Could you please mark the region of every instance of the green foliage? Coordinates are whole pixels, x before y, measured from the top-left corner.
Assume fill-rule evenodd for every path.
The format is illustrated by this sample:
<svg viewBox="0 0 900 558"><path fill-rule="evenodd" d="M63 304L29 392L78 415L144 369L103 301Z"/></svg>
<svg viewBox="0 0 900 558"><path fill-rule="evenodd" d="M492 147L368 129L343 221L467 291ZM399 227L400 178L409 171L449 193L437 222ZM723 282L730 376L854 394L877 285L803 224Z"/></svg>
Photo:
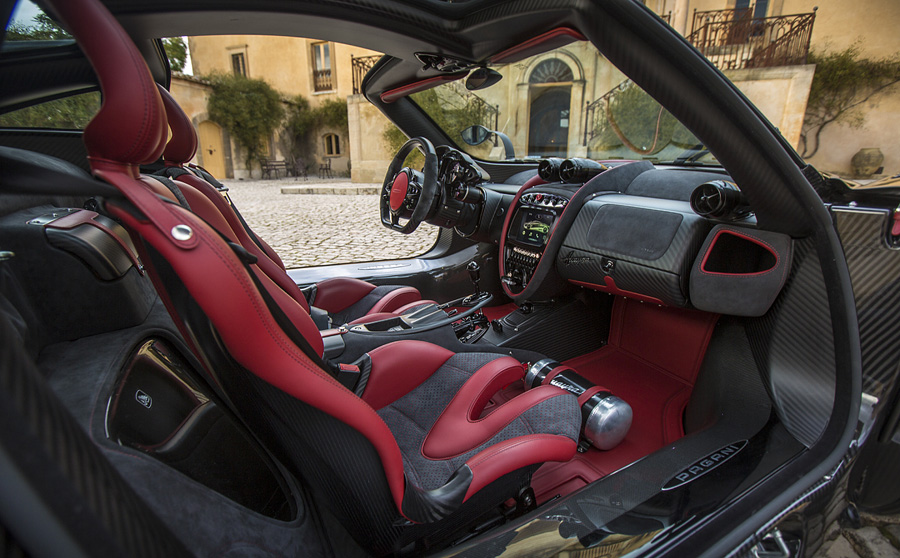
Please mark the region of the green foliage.
<svg viewBox="0 0 900 558"><path fill-rule="evenodd" d="M345 138L349 135L347 110L346 100L327 100L318 107L312 109L307 99L300 94L287 101L286 117L285 124L280 135L280 140L285 152L295 159L308 156L314 143L314 139L323 128L329 128Z"/></svg>
<svg viewBox="0 0 900 558"><path fill-rule="evenodd" d="M855 44L842 51L836 52L810 52L808 61L816 66L807 106L801 138L802 157L813 157L819 149L822 130L834 122L840 122L855 128L861 127L865 120L861 107L871 99L900 82L900 55L876 60L860 58L859 45Z"/></svg>
<svg viewBox="0 0 900 558"><path fill-rule="evenodd" d="M183 37L172 37L170 38L163 38L162 42L172 70L180 72L184 70L187 58L187 47Z"/></svg>
<svg viewBox="0 0 900 558"><path fill-rule="evenodd" d="M46 102L0 115L0 126L5 127L36 128L69 129L81 130L87 125L100 108L100 92L91 92Z"/></svg>
<svg viewBox="0 0 900 558"><path fill-rule="evenodd" d="M92 92L67 97L42 103L0 115L0 126L7 127L66 129L83 129L98 111L100 106L100 93ZM48 41L72 39L71 35L64 30L52 19L44 13L38 13L29 25L19 22L12 23L6 30L5 41Z"/></svg>
<svg viewBox="0 0 900 558"><path fill-rule="evenodd" d="M492 129L493 123L490 112L491 106L483 101L474 94L453 86L444 86L423 91L410 95L416 104L443 130L454 140L459 140L459 133L464 129L473 125L480 124Z"/></svg>
<svg viewBox="0 0 900 558"><path fill-rule="evenodd" d="M284 110L278 93L263 80L247 78L241 75L232 74L226 75L218 74L208 78L212 86L212 90L208 103L210 118L225 128L243 149L247 169L251 169L252 163L265 155L264 150L267 138L276 130L284 115Z"/></svg>
<svg viewBox="0 0 900 558"><path fill-rule="evenodd" d="M60 27L56 22L47 15L43 13L39 13L33 19L34 25L28 25L18 22L12 23L7 29L4 40L9 41L44 40L59 40L72 39L71 35Z"/></svg>
<svg viewBox="0 0 900 558"><path fill-rule="evenodd" d="M394 125L390 124L383 132L383 139L389 152L392 153L397 153L400 149L409 139L406 134ZM403 166L407 166L412 168L421 169L424 164L424 156L419 150L415 149L407 156Z"/></svg>
<svg viewBox="0 0 900 558"><path fill-rule="evenodd" d="M326 127L335 128L345 132L348 130L348 111L346 101L339 99L333 99L324 101L315 111L319 124Z"/></svg>
<svg viewBox="0 0 900 558"><path fill-rule="evenodd" d="M492 130L495 125L493 118L493 107L474 94L462 88L460 84L455 82L446 85L412 94L411 99L452 139L460 143L460 131L473 125L480 124ZM383 138L390 150L396 152L408 138L397 127L391 126L383 134ZM478 146L465 146L466 151L478 157L487 156L494 142L486 142ZM424 159L420 156L411 166L418 166Z"/></svg>

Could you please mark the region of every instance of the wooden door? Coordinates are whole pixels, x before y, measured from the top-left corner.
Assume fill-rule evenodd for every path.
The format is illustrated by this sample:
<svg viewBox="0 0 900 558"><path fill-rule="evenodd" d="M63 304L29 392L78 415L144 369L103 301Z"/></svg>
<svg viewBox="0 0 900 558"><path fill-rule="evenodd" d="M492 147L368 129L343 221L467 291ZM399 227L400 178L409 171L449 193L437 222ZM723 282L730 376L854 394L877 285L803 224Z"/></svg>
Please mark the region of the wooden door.
<svg viewBox="0 0 900 558"><path fill-rule="evenodd" d="M226 177L222 131L221 127L209 120L200 123L199 128L199 138L200 164L216 178L221 179Z"/></svg>

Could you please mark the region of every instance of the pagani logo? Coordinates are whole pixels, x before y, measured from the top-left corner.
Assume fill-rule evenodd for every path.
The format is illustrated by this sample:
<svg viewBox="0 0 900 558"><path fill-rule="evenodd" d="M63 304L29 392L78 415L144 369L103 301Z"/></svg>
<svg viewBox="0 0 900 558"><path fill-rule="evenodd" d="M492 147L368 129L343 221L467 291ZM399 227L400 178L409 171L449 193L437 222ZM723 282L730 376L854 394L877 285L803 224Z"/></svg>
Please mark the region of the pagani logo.
<svg viewBox="0 0 900 558"><path fill-rule="evenodd" d="M748 444L747 440L743 440L723 447L697 461L670 479L662 488L663 491L672 490L693 481L726 462L743 449Z"/></svg>
<svg viewBox="0 0 900 558"><path fill-rule="evenodd" d="M135 398L137 402L148 409L150 409L152 405L152 399L150 395L139 389L135 393Z"/></svg>
<svg viewBox="0 0 900 558"><path fill-rule="evenodd" d="M564 265L581 264L589 263L592 259L588 256L575 256L574 251L570 251L568 254L563 257L562 262Z"/></svg>

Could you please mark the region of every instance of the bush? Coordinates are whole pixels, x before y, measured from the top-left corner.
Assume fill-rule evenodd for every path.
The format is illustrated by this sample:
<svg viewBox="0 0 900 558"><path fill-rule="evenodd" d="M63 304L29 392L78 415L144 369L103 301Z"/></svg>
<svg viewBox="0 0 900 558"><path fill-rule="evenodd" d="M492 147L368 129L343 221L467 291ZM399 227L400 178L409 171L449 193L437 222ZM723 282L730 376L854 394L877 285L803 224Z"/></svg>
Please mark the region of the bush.
<svg viewBox="0 0 900 558"><path fill-rule="evenodd" d="M800 144L802 157L813 157L820 147L820 137L823 129L834 122L842 122L854 128L860 128L865 120L860 108L871 99L900 81L900 56L875 60L860 58L858 45L854 44L843 51L835 52L810 52L807 62L817 65L810 91Z"/></svg>
<svg viewBox="0 0 900 558"><path fill-rule="evenodd" d="M208 104L210 119L224 127L241 147L244 152L246 168L250 169L253 161L263 157L267 139L276 130L284 116L284 111L279 94L265 81L257 79L250 79L240 75L220 75L209 76L212 89Z"/></svg>

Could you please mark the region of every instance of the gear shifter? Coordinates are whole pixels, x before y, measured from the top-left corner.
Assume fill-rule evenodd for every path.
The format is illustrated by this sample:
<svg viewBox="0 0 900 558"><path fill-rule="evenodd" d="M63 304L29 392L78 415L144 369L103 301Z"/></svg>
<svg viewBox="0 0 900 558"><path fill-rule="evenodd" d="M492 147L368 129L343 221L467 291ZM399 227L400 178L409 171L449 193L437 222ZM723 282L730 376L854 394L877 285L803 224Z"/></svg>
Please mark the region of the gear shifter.
<svg viewBox="0 0 900 558"><path fill-rule="evenodd" d="M471 261L467 266L467 270L469 274L470 278L474 285L475 291L473 297L478 298L481 293L479 282L480 284L480 265L475 261Z"/></svg>

